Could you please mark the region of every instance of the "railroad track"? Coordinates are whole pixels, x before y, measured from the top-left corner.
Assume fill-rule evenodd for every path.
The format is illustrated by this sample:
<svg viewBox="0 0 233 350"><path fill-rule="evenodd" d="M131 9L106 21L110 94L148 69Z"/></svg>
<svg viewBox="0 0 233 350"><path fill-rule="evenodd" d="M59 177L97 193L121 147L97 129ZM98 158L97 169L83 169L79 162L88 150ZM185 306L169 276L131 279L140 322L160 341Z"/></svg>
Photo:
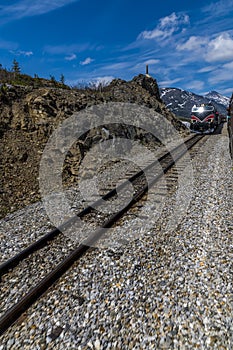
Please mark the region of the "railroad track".
<svg viewBox="0 0 233 350"><path fill-rule="evenodd" d="M145 165L144 169L132 174L125 174L130 176L117 187L109 191L100 199L90 205L59 227L54 229L14 256L0 265L0 276L7 281L7 277L11 275L14 268L26 259L30 257L54 240L66 230L70 229L81 219L87 217L94 212L94 217L99 207L103 206L103 201L109 201L116 197L119 193L127 188L129 182L133 184L134 189L134 193L130 201L121 209L115 213L110 215L104 215L102 219L103 221L98 229L94 230L93 233L80 244L69 252L54 268L28 291L9 309L0 317L0 334L2 334L37 300L71 267L73 263L83 256L89 249L95 245L98 240L103 236L107 229L111 228L120 218L141 200L152 186L166 173L175 165L177 161L181 158L195 145L203 138L203 135L194 135L185 142L185 148L183 144L175 147L171 153L167 152L154 162ZM151 174L145 178L145 172Z"/></svg>

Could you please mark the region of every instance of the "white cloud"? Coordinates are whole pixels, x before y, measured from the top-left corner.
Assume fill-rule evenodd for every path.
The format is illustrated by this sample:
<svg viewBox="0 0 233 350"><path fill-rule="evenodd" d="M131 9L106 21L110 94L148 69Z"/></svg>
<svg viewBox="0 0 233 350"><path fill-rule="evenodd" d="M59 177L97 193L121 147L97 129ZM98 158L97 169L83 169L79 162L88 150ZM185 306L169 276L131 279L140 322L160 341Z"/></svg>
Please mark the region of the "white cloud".
<svg viewBox="0 0 233 350"><path fill-rule="evenodd" d="M214 66L208 66L204 67L198 70L197 72L200 73L207 73L212 71L216 69L216 67Z"/></svg>
<svg viewBox="0 0 233 350"><path fill-rule="evenodd" d="M174 84L183 80L183 78L175 78L177 79L169 80L160 81L159 84L160 87L170 87Z"/></svg>
<svg viewBox="0 0 233 350"><path fill-rule="evenodd" d="M34 54L33 53L32 51L24 51L20 50L18 51L9 51L12 53L17 56L23 56L28 57Z"/></svg>
<svg viewBox="0 0 233 350"><path fill-rule="evenodd" d="M189 18L187 15L183 14L177 14L173 12L171 15L165 17L160 19L158 24L157 27L150 31L144 31L139 34L138 39L149 39L147 40L154 39L164 39L169 37L175 32L177 32L182 24L188 24L189 22Z"/></svg>
<svg viewBox="0 0 233 350"><path fill-rule="evenodd" d="M222 66L225 68L231 70L233 70L233 61L228 63L227 63Z"/></svg>
<svg viewBox="0 0 233 350"><path fill-rule="evenodd" d="M81 65L87 65L94 61L95 60L89 57L88 56L85 60L80 62Z"/></svg>
<svg viewBox="0 0 233 350"><path fill-rule="evenodd" d="M65 60L70 61L72 61L76 59L77 58L76 54L72 53L74 54L70 54L70 55L65 57Z"/></svg>
<svg viewBox="0 0 233 350"><path fill-rule="evenodd" d="M140 62L133 66L133 71L142 71L144 72L146 68L146 65L150 66L149 67L149 72L153 73L155 72L155 68L154 66L158 64L161 61L158 59L150 59Z"/></svg>
<svg viewBox="0 0 233 350"><path fill-rule="evenodd" d="M230 97L233 93L233 87L231 88L229 88L223 89L223 93L225 96L229 96Z"/></svg>
<svg viewBox="0 0 233 350"><path fill-rule="evenodd" d="M177 50L179 51L183 51L185 50L189 51L193 51L201 48L208 43L208 39L204 37L196 36L191 36L186 42L182 44L178 44L176 47Z"/></svg>
<svg viewBox="0 0 233 350"><path fill-rule="evenodd" d="M17 0L14 4L8 5L0 5L0 22L8 22L9 20L13 20L32 16L44 14L52 11L72 3L79 0L33 0L35 1L27 0Z"/></svg>
<svg viewBox="0 0 233 350"><path fill-rule="evenodd" d="M233 0L219 0L221 1L214 2L203 8L202 7L202 12L207 13L208 13L213 17L217 17L219 16L228 14L230 9L232 9L233 5Z"/></svg>
<svg viewBox="0 0 233 350"><path fill-rule="evenodd" d="M198 91L203 90L205 86L205 82L203 81L195 80L191 80L187 86L186 84L186 89L190 91L194 90Z"/></svg>
<svg viewBox="0 0 233 350"><path fill-rule="evenodd" d="M208 80L209 83L213 85L216 85L223 82L231 81L232 79L231 75L229 75L230 72L228 70L222 69L218 72L215 72L215 74L210 76Z"/></svg>
<svg viewBox="0 0 233 350"><path fill-rule="evenodd" d="M146 61L143 63L146 65L154 65L160 62L160 60L158 59L150 59Z"/></svg>
<svg viewBox="0 0 233 350"><path fill-rule="evenodd" d="M229 33L223 33L214 39L209 42L208 47L207 54L206 52L205 58L207 62L222 62L226 61L233 60L233 40Z"/></svg>
<svg viewBox="0 0 233 350"><path fill-rule="evenodd" d="M232 81L232 77L233 61L222 65L220 67L210 74L209 79L208 78L209 83L213 85L218 84L222 82ZM233 91L233 86L232 89Z"/></svg>
<svg viewBox="0 0 233 350"><path fill-rule="evenodd" d="M216 37L211 39L212 38L197 36L191 36L185 43L179 44L176 47L177 51L191 51L193 55L189 57L194 61L202 59L207 62L225 62L233 59L233 39L228 32L220 34Z"/></svg>
<svg viewBox="0 0 233 350"><path fill-rule="evenodd" d="M132 64L129 62L118 62L120 63L115 63L107 65L102 68L105 70L118 70L127 68Z"/></svg>
<svg viewBox="0 0 233 350"><path fill-rule="evenodd" d="M29 56L33 55L33 52L31 51L20 51L20 54L27 56Z"/></svg>
<svg viewBox="0 0 233 350"><path fill-rule="evenodd" d="M153 39L160 38L165 38L171 35L174 31L175 30L171 29L164 31L166 30L161 30L157 28L153 29L155 30L149 31L143 31L139 36L140 38L147 39Z"/></svg>

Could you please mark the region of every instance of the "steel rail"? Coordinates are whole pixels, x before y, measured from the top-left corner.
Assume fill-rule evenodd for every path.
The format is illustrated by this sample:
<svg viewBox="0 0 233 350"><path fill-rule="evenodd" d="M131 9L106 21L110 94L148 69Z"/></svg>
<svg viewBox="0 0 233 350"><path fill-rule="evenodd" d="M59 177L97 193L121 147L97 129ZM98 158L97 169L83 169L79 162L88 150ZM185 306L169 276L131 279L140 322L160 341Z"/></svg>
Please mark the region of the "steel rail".
<svg viewBox="0 0 233 350"><path fill-rule="evenodd" d="M16 266L23 260L36 251L44 247L47 243L55 238L66 229L72 226L76 222L78 218L82 218L86 215L90 213L92 210L97 208L101 205L103 200L106 200L116 195L118 191L122 190L123 188L127 186L129 181L132 182L142 175L146 171L153 167L157 162L161 162L168 156L168 152L162 156L155 162L153 162L147 166L142 170L133 175L128 179L118 186L110 191L99 199L91 204L81 211L69 219L59 227L55 228L31 244L20 252L16 254L1 264L0 265L0 277ZM196 134L188 140L186 142L197 139L199 142L200 135ZM174 148L173 152L178 150L184 144L180 144Z"/></svg>
<svg viewBox="0 0 233 350"><path fill-rule="evenodd" d="M21 300L11 307L0 319L0 335L4 333L7 329L15 323L22 314L52 286L73 264L75 262L87 252L102 236L106 231L105 229L112 227L123 215L126 212L146 194L149 188L151 188L178 160L186 154L188 150L194 146L203 136L199 135L193 138L193 142L174 159L172 158L166 166L155 177L133 196L130 202L122 209L110 217L102 226L102 227L96 230L85 240L48 274L34 287L31 288L29 292L22 297ZM163 157L164 160L167 157Z"/></svg>

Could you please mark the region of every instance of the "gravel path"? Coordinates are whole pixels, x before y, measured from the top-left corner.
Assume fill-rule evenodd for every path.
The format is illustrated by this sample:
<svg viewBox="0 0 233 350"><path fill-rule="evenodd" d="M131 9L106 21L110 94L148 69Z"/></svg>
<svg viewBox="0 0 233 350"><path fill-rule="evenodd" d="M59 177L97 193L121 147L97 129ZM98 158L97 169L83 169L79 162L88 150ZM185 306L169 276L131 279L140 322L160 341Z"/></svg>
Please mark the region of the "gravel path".
<svg viewBox="0 0 233 350"><path fill-rule="evenodd" d="M147 230L134 225L133 218L125 220L124 225L127 230L125 241L121 236L121 246L115 248L95 249L91 251L59 280L54 288L47 293L21 318L21 322L10 328L0 339L0 349L56 349L73 349L77 350L94 349L124 350L133 349L191 349L225 349L229 350L233 348L233 289L232 282L233 240L232 188L233 180L232 164L228 150L228 139L225 126L222 135L212 135L202 147L202 152L192 160L193 174L193 190L191 202L187 207L187 213L175 230L166 230L176 202L175 195L170 194L159 220ZM13 234L14 217L9 216L8 221L13 229L9 233ZM17 221L17 225L23 225L26 219L21 211L22 222Z"/></svg>

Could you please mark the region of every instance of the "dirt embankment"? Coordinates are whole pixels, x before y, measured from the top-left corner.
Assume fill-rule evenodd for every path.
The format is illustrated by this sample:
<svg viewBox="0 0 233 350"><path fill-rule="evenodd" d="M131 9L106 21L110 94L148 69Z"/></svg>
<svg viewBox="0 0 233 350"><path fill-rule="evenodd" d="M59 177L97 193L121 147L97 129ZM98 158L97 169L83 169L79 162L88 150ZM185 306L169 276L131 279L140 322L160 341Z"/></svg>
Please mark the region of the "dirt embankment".
<svg viewBox="0 0 233 350"><path fill-rule="evenodd" d="M1 178L0 189L0 217L4 217L9 212L13 211L40 199L39 184L38 180L40 159L49 137L59 124L74 113L90 106L110 102L121 102L134 103L151 108L165 116L181 134L187 135L187 130L164 105L159 96L159 90L155 79L140 75L128 82L118 79L114 80L108 87L96 90L85 90L23 87L17 86L9 86L0 93L0 174ZM69 185L77 180L79 164L83 155L93 141L93 134L89 133L85 135L81 143L77 143L70 151L64 165L64 184ZM140 140L154 142L148 136L140 131ZM118 130L120 134L125 133L124 129ZM100 141L102 134L97 132Z"/></svg>

